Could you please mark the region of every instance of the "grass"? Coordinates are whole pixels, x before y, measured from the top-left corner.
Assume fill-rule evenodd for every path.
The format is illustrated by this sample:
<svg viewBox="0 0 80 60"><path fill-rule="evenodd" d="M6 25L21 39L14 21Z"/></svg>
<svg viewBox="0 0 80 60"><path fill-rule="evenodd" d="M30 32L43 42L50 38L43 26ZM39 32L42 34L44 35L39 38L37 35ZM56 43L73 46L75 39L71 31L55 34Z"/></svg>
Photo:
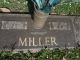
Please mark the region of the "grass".
<svg viewBox="0 0 80 60"><path fill-rule="evenodd" d="M16 51L10 52L6 52L0 51L0 59L32 59L32 60L36 59L40 59L47 60L51 59L54 60L52 59L57 60L62 60L64 58L68 60L72 60L70 59L75 60L75 59L78 60L80 59L80 48L73 49L69 49L65 48L67 49L57 49L53 51L52 50L48 50L44 49L41 51L37 53L29 53L31 52L25 53L15 53L17 54L13 53Z"/></svg>
<svg viewBox="0 0 80 60"><path fill-rule="evenodd" d="M57 13L60 14L62 13L68 15L80 15L80 10L79 12L80 8L80 2L76 3L78 2L72 3L68 3L73 1L74 0L65 0L67 1L63 2L68 4L61 5L55 6L57 7L53 10ZM62 3L62 4L63 4L63 3Z"/></svg>
<svg viewBox="0 0 80 60"><path fill-rule="evenodd" d="M53 10L59 14L62 13L69 15L80 15L80 10L79 12L80 8L80 4L74 4L72 3L71 5L67 4L68 5L63 5L57 6L55 10Z"/></svg>
<svg viewBox="0 0 80 60"><path fill-rule="evenodd" d="M12 12L29 12L28 8L28 4L25 3L27 3L26 0L8 0L5 2L3 2L0 0L0 8L7 8Z"/></svg>
<svg viewBox="0 0 80 60"><path fill-rule="evenodd" d="M33 13L34 11L34 6L32 1L30 0L6 0L6 2L5 2L2 0L0 0L0 8L3 7L10 9L11 12L15 12L28 13ZM68 4L60 5L56 6L56 8L52 10L52 14L54 12L56 12L58 15L62 13L68 15L80 15L80 1L79 4L73 3L70 4L72 5ZM65 3L71 2L73 0L66 0Z"/></svg>

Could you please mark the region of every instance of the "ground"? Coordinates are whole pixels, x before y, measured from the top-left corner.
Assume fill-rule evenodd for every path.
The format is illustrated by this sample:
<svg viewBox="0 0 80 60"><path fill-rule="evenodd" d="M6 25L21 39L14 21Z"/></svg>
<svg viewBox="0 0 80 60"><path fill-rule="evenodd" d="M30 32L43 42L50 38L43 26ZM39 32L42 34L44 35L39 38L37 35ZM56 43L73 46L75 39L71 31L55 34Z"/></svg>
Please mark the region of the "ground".
<svg viewBox="0 0 80 60"><path fill-rule="evenodd" d="M6 8L10 10L10 12L14 12L25 13L33 13L34 11L34 5L32 1L30 0L0 0L0 8L1 8ZM59 14L68 15L80 15L80 10L79 12L80 8L80 3L79 5L80 2L76 3L69 3L69 4L67 3L71 1L71 0L66 2L64 2L68 4L59 5L53 8L51 12L52 14L56 14L61 15ZM0 10L0 12L2 12L1 9Z"/></svg>

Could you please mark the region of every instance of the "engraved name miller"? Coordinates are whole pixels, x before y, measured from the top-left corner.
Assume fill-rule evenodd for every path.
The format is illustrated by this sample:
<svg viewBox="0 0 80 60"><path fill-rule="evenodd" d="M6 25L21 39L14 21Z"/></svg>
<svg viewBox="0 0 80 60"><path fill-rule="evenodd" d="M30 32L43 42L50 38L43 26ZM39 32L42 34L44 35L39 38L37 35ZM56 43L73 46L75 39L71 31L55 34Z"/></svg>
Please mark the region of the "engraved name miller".
<svg viewBox="0 0 80 60"><path fill-rule="evenodd" d="M37 40L38 44L35 44L35 40L36 42L35 37L31 38L32 37L26 38L25 38L23 41L20 37L19 40L19 45L17 46L41 46L46 45L44 46L49 45L55 45L53 44L58 45L56 42L56 38L54 37L45 37L44 41L46 42L43 44L40 42L42 41L40 36Z"/></svg>

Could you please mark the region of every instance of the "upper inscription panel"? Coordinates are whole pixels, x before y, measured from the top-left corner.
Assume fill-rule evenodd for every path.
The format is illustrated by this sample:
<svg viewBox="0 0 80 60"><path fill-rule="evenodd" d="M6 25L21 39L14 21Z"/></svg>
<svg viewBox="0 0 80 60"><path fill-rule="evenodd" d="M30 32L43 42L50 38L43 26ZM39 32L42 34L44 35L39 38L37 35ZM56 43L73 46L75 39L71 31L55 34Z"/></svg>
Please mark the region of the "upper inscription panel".
<svg viewBox="0 0 80 60"><path fill-rule="evenodd" d="M71 30L70 23L71 22L49 22L50 28L50 30Z"/></svg>
<svg viewBox="0 0 80 60"><path fill-rule="evenodd" d="M2 25L1 29L27 29L27 22L23 21L2 21Z"/></svg>

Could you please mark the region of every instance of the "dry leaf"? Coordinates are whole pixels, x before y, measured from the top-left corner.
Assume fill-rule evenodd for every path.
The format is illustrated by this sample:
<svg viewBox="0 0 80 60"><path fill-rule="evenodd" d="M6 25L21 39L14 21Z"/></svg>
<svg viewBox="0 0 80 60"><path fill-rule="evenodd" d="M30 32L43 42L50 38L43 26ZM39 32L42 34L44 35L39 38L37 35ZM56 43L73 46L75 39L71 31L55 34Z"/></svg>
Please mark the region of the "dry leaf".
<svg viewBox="0 0 80 60"><path fill-rule="evenodd" d="M6 8L0 8L2 12L10 12L10 10Z"/></svg>
<svg viewBox="0 0 80 60"><path fill-rule="evenodd" d="M63 60L67 60L64 58L63 56Z"/></svg>
<svg viewBox="0 0 80 60"><path fill-rule="evenodd" d="M49 13L52 14L58 14L56 13Z"/></svg>

